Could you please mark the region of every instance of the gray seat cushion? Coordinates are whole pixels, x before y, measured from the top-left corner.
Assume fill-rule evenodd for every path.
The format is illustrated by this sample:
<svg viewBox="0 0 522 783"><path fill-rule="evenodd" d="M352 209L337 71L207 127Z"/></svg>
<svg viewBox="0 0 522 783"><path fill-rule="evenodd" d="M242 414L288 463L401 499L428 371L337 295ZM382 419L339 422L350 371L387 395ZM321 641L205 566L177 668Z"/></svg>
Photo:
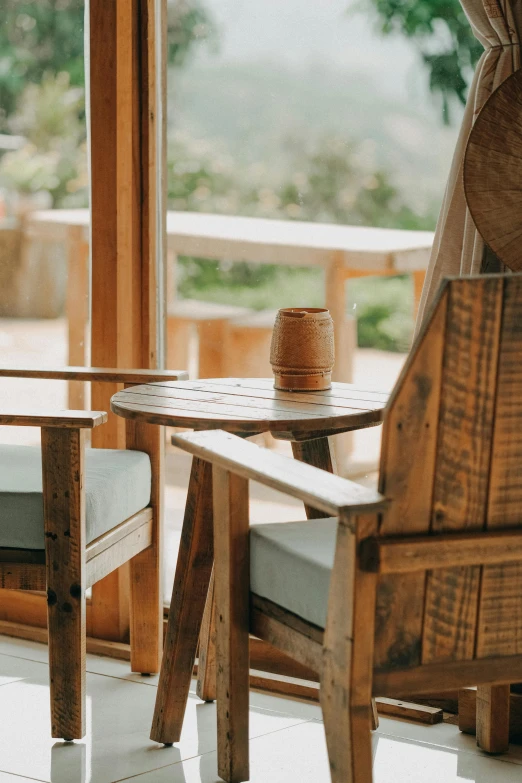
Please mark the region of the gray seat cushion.
<svg viewBox="0 0 522 783"><path fill-rule="evenodd" d="M333 567L338 523L337 518L329 518L297 522L254 525L250 531L250 586L252 592L277 604L311 623L324 629L326 621L328 597L331 573Z"/></svg>
<svg viewBox="0 0 522 783"><path fill-rule="evenodd" d="M85 457L86 533L87 543L116 526L149 504L151 489L151 469L148 454L136 451L97 449L88 448ZM44 549L44 532L41 449L37 446L0 445L0 547L35 549Z"/></svg>

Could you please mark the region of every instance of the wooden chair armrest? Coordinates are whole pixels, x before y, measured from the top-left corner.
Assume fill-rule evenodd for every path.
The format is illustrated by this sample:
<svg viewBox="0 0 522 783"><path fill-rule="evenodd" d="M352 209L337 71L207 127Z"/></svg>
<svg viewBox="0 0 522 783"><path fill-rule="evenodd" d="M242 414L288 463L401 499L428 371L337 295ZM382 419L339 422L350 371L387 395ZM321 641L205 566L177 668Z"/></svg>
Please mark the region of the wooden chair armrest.
<svg viewBox="0 0 522 783"><path fill-rule="evenodd" d="M172 435L173 444L203 460L210 462L245 478L254 480L301 500L306 504L333 516L338 516L346 512L363 511L375 511L385 508L387 500L376 491L361 486L353 482L285 456L276 454L238 437L220 430L215 430Z"/></svg>
<svg viewBox="0 0 522 783"><path fill-rule="evenodd" d="M81 429L86 428L90 429L107 422L107 413L98 411L65 410L57 411L41 411L26 409L17 410L0 408L0 425L27 426Z"/></svg>
<svg viewBox="0 0 522 783"><path fill-rule="evenodd" d="M94 382L107 382L143 384L155 382L184 380L188 379L188 373L183 370L162 370L128 369L84 367L66 367L61 369L53 368L38 369L30 368L0 368L0 377L9 377L38 379Z"/></svg>

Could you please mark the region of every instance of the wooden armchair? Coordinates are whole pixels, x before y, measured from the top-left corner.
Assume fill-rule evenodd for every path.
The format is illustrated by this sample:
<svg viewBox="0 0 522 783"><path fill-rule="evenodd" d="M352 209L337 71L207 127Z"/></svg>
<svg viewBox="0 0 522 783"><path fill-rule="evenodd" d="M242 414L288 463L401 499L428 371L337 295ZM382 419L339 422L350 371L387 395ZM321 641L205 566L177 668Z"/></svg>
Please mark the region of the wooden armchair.
<svg viewBox="0 0 522 783"><path fill-rule="evenodd" d="M161 428L130 422L126 432L126 450L85 449L85 431L107 422L107 413L67 410L58 412L5 410L0 407L0 425L37 426L41 428L41 447L0 445L0 588L47 591L52 736L69 740L82 738L85 733L85 705L86 589L129 560L131 571L131 666L133 671L148 673L159 671L162 645L162 612L159 547L161 519ZM13 377L126 383L131 384L184 378L186 373L178 372L69 368L65 370L0 370L0 377Z"/></svg>
<svg viewBox="0 0 522 783"><path fill-rule="evenodd" d="M413 349L387 407L383 433L379 494L218 431L174 436L177 445L213 465L219 774L230 783L248 780L248 633L253 633L318 672L332 781L336 783L370 783L372 777L370 700L372 696L404 698L418 694L477 685L477 740L484 751L499 752L508 749L509 683L522 680L522 430L522 275L456 279L445 283L430 318ZM332 515L329 519L248 527L248 478L268 484Z"/></svg>

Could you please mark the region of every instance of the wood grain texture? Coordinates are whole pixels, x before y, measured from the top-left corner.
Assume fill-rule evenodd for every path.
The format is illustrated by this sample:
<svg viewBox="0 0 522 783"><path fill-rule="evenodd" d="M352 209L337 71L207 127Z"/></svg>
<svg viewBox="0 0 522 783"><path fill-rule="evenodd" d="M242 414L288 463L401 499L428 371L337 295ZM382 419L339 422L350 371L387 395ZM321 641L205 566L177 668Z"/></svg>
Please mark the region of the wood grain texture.
<svg viewBox="0 0 522 783"><path fill-rule="evenodd" d="M320 438L308 441L292 441L291 447L294 458L304 463L321 469L333 474L337 473L334 454L328 438ZM308 519L321 518L328 516L328 514L305 504L305 511Z"/></svg>
<svg viewBox="0 0 522 783"><path fill-rule="evenodd" d="M194 458L192 469L175 576L159 684L150 739L166 744L178 741L180 737L202 619L211 573L213 561L212 469L209 463Z"/></svg>
<svg viewBox="0 0 522 783"><path fill-rule="evenodd" d="M85 582L85 489L83 484L84 452L84 432L80 430L66 430L42 428L42 466L47 589L51 707L51 729L53 738L80 739L85 735L85 682L86 672L85 647L86 625Z"/></svg>
<svg viewBox="0 0 522 783"><path fill-rule="evenodd" d="M73 225L67 229L66 249L67 257L66 317L67 327L67 365L86 366L88 359L88 336L87 332L89 321L89 281L90 269L89 258L90 254L89 241L85 236L84 227ZM81 381L69 381L67 393L68 405L70 409L84 409L86 405L86 394L85 384Z"/></svg>
<svg viewBox="0 0 522 783"><path fill-rule="evenodd" d="M156 67L156 48L166 35L155 37L155 12L164 13L162 4L132 0L118 0L108 4L101 0L92 0L89 6L91 40L90 63L91 111L91 249L92 297L91 344L93 365L102 368L153 368L162 362L157 350L161 343L158 328L162 321L157 315L160 301L157 292L163 290L158 277L160 252L163 246L165 221L161 198L165 183L160 183L163 153L157 146L164 137L164 129L158 128L158 123L165 122L165 114L156 110L157 83L163 76ZM92 612L93 632L106 639L127 641L130 628L130 568L126 565L93 587ZM125 448L124 421L111 414L102 435L93 439L94 447ZM119 389L118 382L98 380L92 384L92 401L102 409L109 410L110 396ZM126 382L136 381L136 375L126 376Z"/></svg>
<svg viewBox="0 0 522 783"><path fill-rule="evenodd" d="M0 367L0 377L9 377L33 379L65 380L72 381L145 384L154 382L183 380L189 377L185 370L157 370L123 369L96 367L78 367L70 366L63 368L44 368L40 369L16 367L12 368Z"/></svg>
<svg viewBox="0 0 522 783"><path fill-rule="evenodd" d="M303 439L325 436L380 423L386 395L376 392L367 392L346 384L333 384L331 391L311 394L280 392L273 389L273 379L215 379L193 382L185 381L139 386L113 396L110 409L126 418L137 418L153 423L197 429L214 429L222 427L228 431L252 435L269 430L279 437Z"/></svg>
<svg viewBox="0 0 522 783"><path fill-rule="evenodd" d="M141 527L148 524L152 519L152 509L148 507L138 512L117 526L93 540L86 548L86 561L88 562L106 550L112 547L131 533Z"/></svg>
<svg viewBox="0 0 522 783"><path fill-rule="evenodd" d="M361 542L360 553L361 564L364 569L382 574L401 573L406 574L417 571L423 571L451 566L481 565L491 563L508 563L507 570L516 565L515 561L522 561L522 530L513 531L503 530L498 532L488 533L451 534L436 536L426 536L406 537L402 539L386 539L368 538Z"/></svg>
<svg viewBox="0 0 522 783"><path fill-rule="evenodd" d="M323 631L308 623L302 619L267 600L251 594L252 602L250 616L250 630L257 637L267 642L318 675L321 670Z"/></svg>
<svg viewBox="0 0 522 783"><path fill-rule="evenodd" d="M132 558L130 564L130 622L131 670L142 673L157 673L160 668L163 645L163 623L162 566L161 545L163 532L164 464L164 448L165 434L163 428L138 422L126 422L126 434L127 448L147 453L151 463L151 487L150 508L152 513L151 546Z"/></svg>
<svg viewBox="0 0 522 783"><path fill-rule="evenodd" d="M214 572L212 572L199 639L198 670L196 692L199 698L207 702L216 700L216 616Z"/></svg>
<svg viewBox="0 0 522 783"><path fill-rule="evenodd" d="M17 410L2 408L0 412L0 425L47 427L70 429L84 428L91 429L105 423L108 415L102 411L84 411L66 410L58 411L32 410L25 408Z"/></svg>
<svg viewBox="0 0 522 783"><path fill-rule="evenodd" d="M354 589L356 554L356 537L353 531L353 523L345 524L341 518L338 531L335 557L330 586L327 622L324 638L320 696L328 751L332 783L344 783L349 780L355 783L372 783L372 763L370 730L371 722L370 704L371 690L371 680L365 683L362 675L354 694L353 668L354 664L354 622L355 618ZM358 654L367 656L371 661L371 649L366 651L361 644ZM366 696L362 704L358 701L362 693Z"/></svg>
<svg viewBox="0 0 522 783"><path fill-rule="evenodd" d="M15 562L13 563L0 563L0 588L12 590L30 590L45 591L47 587L45 564L40 565L36 563L25 563Z"/></svg>
<svg viewBox="0 0 522 783"><path fill-rule="evenodd" d="M400 693L402 698L409 698L418 694L432 694L443 689L444 691L473 686L478 683L487 684L500 684L514 682L522 682L522 655L458 661L445 661L408 668L392 670L374 670L373 679L373 696L397 697Z"/></svg>
<svg viewBox="0 0 522 783"><path fill-rule="evenodd" d="M497 380L497 402L492 447L487 514L487 530L498 528L518 528L518 533L522 528L522 482L519 468L522 456L522 363L520 359L522 348L522 329L520 318L522 303L522 279L518 276L508 276L504 282L504 305ZM514 655L522 652L522 563L511 559L507 552L503 564L483 568L478 625L476 656Z"/></svg>
<svg viewBox="0 0 522 783"><path fill-rule="evenodd" d="M215 601L217 609L216 620L217 635L216 644L217 676L216 686L217 704L218 758L218 774L228 783L240 783L249 779L249 596L250 570L249 517L248 481L219 468L214 468L213 475L215 563Z"/></svg>
<svg viewBox="0 0 522 783"><path fill-rule="evenodd" d="M379 714L388 717L410 720L421 724L432 725L443 722L443 710L440 708L432 707L393 699L389 699L381 697L376 699L376 703Z"/></svg>
<svg viewBox="0 0 522 783"><path fill-rule="evenodd" d="M379 489L382 494L393 499L382 519L380 534L385 535L426 533L430 530L433 477L435 465L444 343L447 313L448 290L446 288L438 301L431 319L414 347L388 403L383 429ZM379 580L376 618L375 665L379 668L420 664L425 577L422 573L398 577L389 576Z"/></svg>
<svg viewBox="0 0 522 783"><path fill-rule="evenodd" d="M475 224L483 239L506 266L515 271L522 271L522 258L521 245L522 225L520 217L520 207L522 203L522 178L519 162L522 155L522 134L520 130L522 119L522 76L518 70L507 78L491 95L476 118L468 140L464 162L463 173L466 200Z"/></svg>
<svg viewBox="0 0 522 783"><path fill-rule="evenodd" d="M125 537L121 538L110 546L87 560L86 567L86 586L90 587L129 561L150 549L153 541L153 521L150 517L140 526L130 531ZM153 644L153 636L147 638L148 646Z"/></svg>
<svg viewBox="0 0 522 783"><path fill-rule="evenodd" d="M378 719L376 705L372 698L372 682L375 634L375 624L377 585L377 575L362 570L358 556L350 569L354 571L353 622L353 643L351 670L351 678L349 694L351 711L353 715L352 726L352 745L355 750L352 760L355 781L364 781L369 774L371 779L372 760L370 730L378 728ZM377 514L365 514L357 516L355 528L357 550L362 539L377 534L379 520ZM348 516L341 516L339 522L341 529L353 523Z"/></svg>
<svg viewBox="0 0 522 783"><path fill-rule="evenodd" d="M357 484L285 456L270 452L227 432L219 431L211 431L176 435L172 436L172 443L202 459L210 460L221 467L232 470L244 478L256 480L297 498L333 517L345 508L370 510L382 508L385 504L384 498L373 490L364 488Z"/></svg>
<svg viewBox="0 0 522 783"><path fill-rule="evenodd" d="M459 730L465 733L476 734L477 726L476 714L477 700L477 688L467 688L459 690L458 705L458 722ZM522 695L511 692L509 704L509 741L516 744L522 744Z"/></svg>
<svg viewBox="0 0 522 783"><path fill-rule="evenodd" d="M433 494L432 532L480 530L485 526L489 469L496 397L496 380L503 295L502 278L489 276L480 280L459 280L452 283L449 296L437 453ZM430 572L427 580L423 635L422 662L427 663L445 660L461 660L474 658L480 575L479 567L455 568Z"/></svg>
<svg viewBox="0 0 522 783"><path fill-rule="evenodd" d="M509 723L510 689L509 683L499 685L482 685L477 688L476 705L477 735L477 744L483 750L489 753L503 753L509 749Z"/></svg>

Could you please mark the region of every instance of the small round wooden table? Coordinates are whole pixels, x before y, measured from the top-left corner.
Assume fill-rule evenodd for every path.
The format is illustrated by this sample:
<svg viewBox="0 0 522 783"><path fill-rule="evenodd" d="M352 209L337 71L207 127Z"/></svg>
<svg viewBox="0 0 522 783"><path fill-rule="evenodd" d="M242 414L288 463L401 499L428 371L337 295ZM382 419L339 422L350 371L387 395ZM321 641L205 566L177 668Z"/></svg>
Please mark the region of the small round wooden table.
<svg viewBox="0 0 522 783"><path fill-rule="evenodd" d="M113 395L110 408L119 416L153 424L196 429L220 429L245 437L268 432L275 438L291 441L294 458L335 473L334 457L328 438L333 435L377 425L381 422L388 395L380 392L362 390L350 384L334 383L328 392L283 392L273 389L273 379L212 379L193 381L178 381L134 386ZM215 699L215 668L213 639L213 581L211 577L213 560L212 474L209 464L194 457L191 473L169 616L161 674L151 737L159 742L170 743L179 739L199 638L198 695L206 701ZM307 506L305 510L308 518L321 518L325 514Z"/></svg>

